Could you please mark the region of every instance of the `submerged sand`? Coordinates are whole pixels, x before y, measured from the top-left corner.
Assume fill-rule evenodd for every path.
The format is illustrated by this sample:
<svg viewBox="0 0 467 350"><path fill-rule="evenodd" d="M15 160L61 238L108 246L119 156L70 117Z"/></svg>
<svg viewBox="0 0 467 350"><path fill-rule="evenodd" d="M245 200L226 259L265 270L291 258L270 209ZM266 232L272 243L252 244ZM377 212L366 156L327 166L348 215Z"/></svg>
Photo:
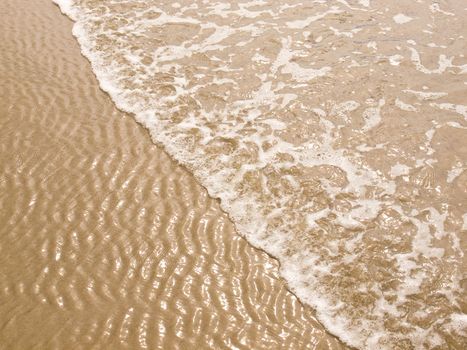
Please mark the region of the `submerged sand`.
<svg viewBox="0 0 467 350"><path fill-rule="evenodd" d="M464 6L461 1L434 2L349 0L329 1L183 0L175 2L156 0L54 0L74 22L73 31L99 82L120 110L133 113L136 120L150 130L151 138L191 172L213 198L218 198L242 237L280 260L280 273L300 300L318 310L316 315L325 327L347 343L362 349L466 349L467 321L465 290L467 209L466 86L463 76L467 73Z"/></svg>
<svg viewBox="0 0 467 350"><path fill-rule="evenodd" d="M0 343L1 349L88 349L93 348L238 349L339 349L344 347L317 322L311 309L302 305L285 287L278 275L278 263L264 253L251 247L235 233L232 224L192 176L151 143L146 131L130 117L117 110L106 94L101 91L87 61L81 56L78 45L71 34L72 23L48 0L5 0L0 7Z"/></svg>

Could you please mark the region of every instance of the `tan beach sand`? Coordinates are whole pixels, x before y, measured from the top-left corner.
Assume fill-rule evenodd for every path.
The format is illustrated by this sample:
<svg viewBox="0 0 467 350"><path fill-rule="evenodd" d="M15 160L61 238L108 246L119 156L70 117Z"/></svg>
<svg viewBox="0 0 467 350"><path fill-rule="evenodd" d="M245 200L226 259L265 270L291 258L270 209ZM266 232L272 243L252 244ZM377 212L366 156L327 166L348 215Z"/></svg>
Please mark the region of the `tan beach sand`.
<svg viewBox="0 0 467 350"><path fill-rule="evenodd" d="M101 91L87 61L80 54L78 45L71 34L72 23L48 0L5 0L0 5L0 310L0 349L100 349L104 348L225 349L339 349L343 347L335 338L327 334L313 316L313 312L300 304L279 279L276 262L235 234L233 227L219 207L194 180L192 176L151 143L146 131L130 117L118 111L105 93Z"/></svg>

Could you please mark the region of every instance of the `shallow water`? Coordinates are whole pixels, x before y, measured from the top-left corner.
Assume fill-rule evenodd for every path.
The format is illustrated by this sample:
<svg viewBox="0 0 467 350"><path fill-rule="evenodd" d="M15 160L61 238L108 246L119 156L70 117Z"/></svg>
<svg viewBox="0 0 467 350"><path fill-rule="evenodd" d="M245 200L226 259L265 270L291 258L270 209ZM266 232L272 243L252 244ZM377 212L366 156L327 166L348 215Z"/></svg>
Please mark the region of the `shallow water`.
<svg viewBox="0 0 467 350"><path fill-rule="evenodd" d="M150 142L147 132L130 117L117 110L106 94L100 90L88 62L80 54L78 45L71 34L72 24L50 0L7 0L0 3L0 349L251 349L341 349L345 348L317 322L311 309L302 305L285 287L278 275L278 263L264 253L253 248L237 235L226 216L191 175Z"/></svg>
<svg viewBox="0 0 467 350"><path fill-rule="evenodd" d="M466 346L465 237L467 226L467 88L465 78L467 71L467 10L463 1L335 1L179 1L137 1L55 0L76 23L73 31L104 89L120 109L133 113L172 157L184 164L221 204L243 236L254 245L279 258L282 276L301 300L315 308L319 319L329 330L350 345L361 348L462 348Z"/></svg>

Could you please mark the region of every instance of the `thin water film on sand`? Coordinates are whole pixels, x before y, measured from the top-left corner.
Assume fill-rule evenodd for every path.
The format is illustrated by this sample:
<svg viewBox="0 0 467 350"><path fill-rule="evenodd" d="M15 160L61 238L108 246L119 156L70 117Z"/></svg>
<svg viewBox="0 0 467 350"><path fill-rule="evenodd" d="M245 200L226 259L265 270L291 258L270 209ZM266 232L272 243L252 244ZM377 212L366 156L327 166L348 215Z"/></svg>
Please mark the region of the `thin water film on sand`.
<svg viewBox="0 0 467 350"><path fill-rule="evenodd" d="M150 130L152 138L191 171L230 216L241 235L279 260L283 277L301 300L315 308L320 321L333 333L352 346L369 349L462 348L467 345L467 325L465 287L465 236L467 229L467 57L467 7L463 1L305 1L137 1L55 0L75 22L74 31L104 90L108 92L120 109L133 113L136 119Z"/></svg>

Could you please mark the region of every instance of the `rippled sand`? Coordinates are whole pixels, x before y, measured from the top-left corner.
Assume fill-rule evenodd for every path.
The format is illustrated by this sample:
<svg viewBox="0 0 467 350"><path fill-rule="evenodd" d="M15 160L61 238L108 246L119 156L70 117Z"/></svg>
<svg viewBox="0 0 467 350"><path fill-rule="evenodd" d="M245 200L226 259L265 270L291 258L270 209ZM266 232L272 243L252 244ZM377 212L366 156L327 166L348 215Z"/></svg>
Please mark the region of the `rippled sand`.
<svg viewBox="0 0 467 350"><path fill-rule="evenodd" d="M317 0L178 0L54 0L75 23L72 30L102 87L121 110L133 113L137 121L150 130L150 137L190 171L227 212L242 236L281 261L281 274L298 297L317 310L316 315L323 325L346 343L364 349L463 349L467 347L466 251L467 215L467 56L467 21L465 1Z"/></svg>
<svg viewBox="0 0 467 350"><path fill-rule="evenodd" d="M309 308L302 306L279 279L276 261L250 246L234 232L233 227L219 207L193 179L191 175L150 142L147 132L130 117L119 112L105 93L99 89L88 62L81 56L76 42L71 35L71 24L49 0L2 0L0 11L0 349L99 349L103 348L228 349L340 349L345 347L324 331Z"/></svg>

